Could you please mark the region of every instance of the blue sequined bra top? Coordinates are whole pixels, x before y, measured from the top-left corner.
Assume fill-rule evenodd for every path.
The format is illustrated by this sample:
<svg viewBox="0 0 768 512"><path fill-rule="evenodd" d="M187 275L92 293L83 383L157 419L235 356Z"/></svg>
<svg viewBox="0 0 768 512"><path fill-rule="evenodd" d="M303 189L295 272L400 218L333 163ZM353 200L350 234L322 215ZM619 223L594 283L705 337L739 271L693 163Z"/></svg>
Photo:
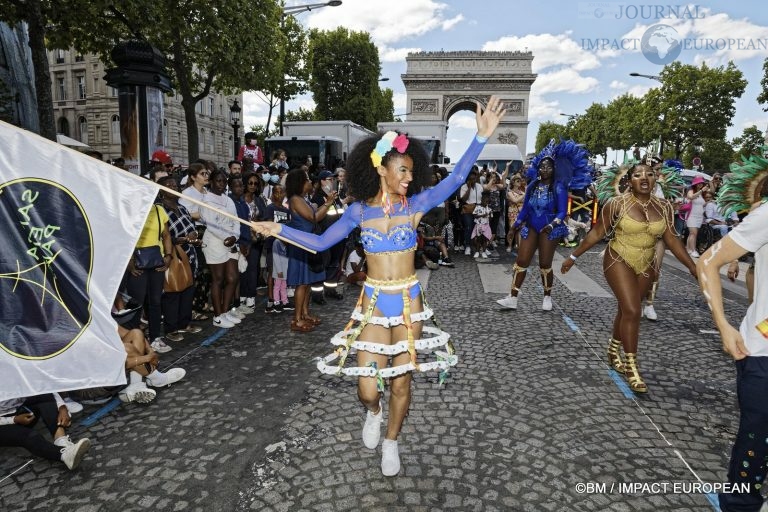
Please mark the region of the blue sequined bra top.
<svg viewBox="0 0 768 512"><path fill-rule="evenodd" d="M387 233L383 233L377 229L370 227L361 227L361 243L366 254L377 254L399 252L407 252L415 250L417 246L417 234L410 222L410 210L401 205L397 205L393 216L404 215L408 215L408 222L391 227ZM367 213L368 219L383 216L382 208L378 207L372 207L363 203L361 211L361 226Z"/></svg>

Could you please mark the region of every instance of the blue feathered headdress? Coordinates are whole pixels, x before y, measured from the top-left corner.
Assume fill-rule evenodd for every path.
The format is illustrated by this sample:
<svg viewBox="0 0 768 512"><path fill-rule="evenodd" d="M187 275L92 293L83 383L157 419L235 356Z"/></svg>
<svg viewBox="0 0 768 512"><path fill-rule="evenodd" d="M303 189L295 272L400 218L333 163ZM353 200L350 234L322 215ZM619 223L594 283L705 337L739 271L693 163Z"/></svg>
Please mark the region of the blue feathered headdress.
<svg viewBox="0 0 768 512"><path fill-rule="evenodd" d="M526 175L530 181L536 179L538 174L538 167L542 160L548 158L554 161L554 180L572 189L580 189L588 187L593 182L594 169L589 163L588 158L589 152L581 145L576 143L572 140L562 140L556 145L553 138L532 160Z"/></svg>

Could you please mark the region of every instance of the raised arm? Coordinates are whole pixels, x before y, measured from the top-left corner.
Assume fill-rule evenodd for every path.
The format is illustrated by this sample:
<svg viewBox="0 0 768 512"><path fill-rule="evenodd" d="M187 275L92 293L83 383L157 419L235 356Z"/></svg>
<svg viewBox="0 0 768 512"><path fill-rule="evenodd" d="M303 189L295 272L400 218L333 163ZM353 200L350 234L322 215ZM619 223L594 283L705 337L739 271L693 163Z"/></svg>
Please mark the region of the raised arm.
<svg viewBox="0 0 768 512"><path fill-rule="evenodd" d="M414 211L425 213L442 202L446 201L466 180L470 170L488 139L493 133L506 112L497 96L491 96L486 109L482 109L478 102L476 110L477 134L468 148L456 164L452 173L434 187L415 195L412 199L411 204Z"/></svg>
<svg viewBox="0 0 768 512"><path fill-rule="evenodd" d="M361 203L357 202L351 205L345 210L344 214L321 235L305 232L274 222L252 222L253 231L266 236L280 235L286 239L297 243L311 250L320 251L326 250L345 238L358 224L361 217Z"/></svg>

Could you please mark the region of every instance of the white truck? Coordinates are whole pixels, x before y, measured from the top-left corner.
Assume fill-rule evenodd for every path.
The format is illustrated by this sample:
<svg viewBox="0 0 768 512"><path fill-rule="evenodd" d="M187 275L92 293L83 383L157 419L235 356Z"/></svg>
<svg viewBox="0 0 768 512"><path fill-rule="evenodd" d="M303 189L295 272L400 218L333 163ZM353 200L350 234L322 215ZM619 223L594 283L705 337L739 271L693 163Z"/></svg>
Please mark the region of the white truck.
<svg viewBox="0 0 768 512"><path fill-rule="evenodd" d="M341 139L342 143L342 158L345 162L350 151L361 140L375 133L360 125L348 120L341 120L339 121L286 121L284 124L284 137L324 137Z"/></svg>
<svg viewBox="0 0 768 512"><path fill-rule="evenodd" d="M425 146L429 155L431 163L441 165L450 163L444 155L448 123L444 121L403 121L401 122L381 122L376 124L379 131L385 131L394 130L407 133L409 136L420 140Z"/></svg>

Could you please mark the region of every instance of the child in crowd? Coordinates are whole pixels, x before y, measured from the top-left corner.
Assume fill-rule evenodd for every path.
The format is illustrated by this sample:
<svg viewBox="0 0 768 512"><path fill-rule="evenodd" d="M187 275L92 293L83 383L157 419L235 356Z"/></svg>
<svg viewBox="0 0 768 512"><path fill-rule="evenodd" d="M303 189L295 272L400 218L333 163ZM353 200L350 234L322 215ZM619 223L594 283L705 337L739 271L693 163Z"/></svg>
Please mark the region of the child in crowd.
<svg viewBox="0 0 768 512"><path fill-rule="evenodd" d="M281 313L288 303L287 290L288 253L285 245L280 239L274 239L272 247L272 275L273 289L272 293L273 297L273 301L272 313Z"/></svg>
<svg viewBox="0 0 768 512"><path fill-rule="evenodd" d="M492 214L492 210L489 206L490 193L483 192L481 198L481 203L475 207L473 211L474 221L474 227L472 233L472 243L475 249L474 256L476 258L480 257L487 258L491 254L488 250L488 245L492 237L489 220Z"/></svg>
<svg viewBox="0 0 768 512"><path fill-rule="evenodd" d="M265 255L267 287L268 298L265 313L270 313L281 312L285 307L287 300L282 304L280 308L275 308L276 300L273 294L275 288L273 278L274 271L273 264L273 242L276 240L272 237L267 237L264 242L263 249ZM290 215L290 211L284 206L285 194L285 190L282 185L276 184L272 186L271 202L266 209L265 219L271 221L283 224L288 222Z"/></svg>

